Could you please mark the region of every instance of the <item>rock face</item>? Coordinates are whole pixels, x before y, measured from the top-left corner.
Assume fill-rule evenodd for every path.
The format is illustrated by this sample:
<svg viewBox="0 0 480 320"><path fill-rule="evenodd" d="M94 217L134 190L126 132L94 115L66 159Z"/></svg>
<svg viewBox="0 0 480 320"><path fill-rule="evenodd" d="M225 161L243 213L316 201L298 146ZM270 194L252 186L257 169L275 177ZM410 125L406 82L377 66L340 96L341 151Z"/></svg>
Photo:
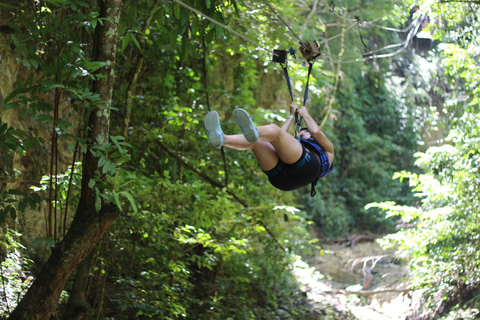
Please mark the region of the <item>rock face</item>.
<svg viewBox="0 0 480 320"><path fill-rule="evenodd" d="M9 127L22 130L28 134L43 138L46 142L38 147L29 148L25 154L21 155L17 152L13 153L0 147L0 191L11 189L17 189L26 193L31 192L31 186L38 186L42 176L49 174L50 170L52 131L52 125L43 123L35 120L25 111L22 116L21 107L14 109L6 109L6 99L11 92L18 88L19 81L24 82L32 75L35 80L40 74L33 68L27 68L20 61L21 57L12 40L13 29L8 25L16 22L17 14L20 10L29 7L24 5L24 1L10 0L3 2L7 9L0 9L0 125L5 124ZM6 228L14 228L23 234L23 240L26 244L28 249L32 249L31 241L38 238L52 237L52 231L48 235L45 230L53 230L54 217L48 217L48 206L45 202L35 210L28 209L24 214L18 213L16 221L9 219ZM58 173L63 173L72 161L72 151L67 149L69 141L61 142L59 139L57 157ZM53 94L47 94L40 97L47 103L53 103ZM65 102L59 108L64 115L69 112L69 107ZM56 221L64 221L59 209ZM47 228L48 222L52 227Z"/></svg>

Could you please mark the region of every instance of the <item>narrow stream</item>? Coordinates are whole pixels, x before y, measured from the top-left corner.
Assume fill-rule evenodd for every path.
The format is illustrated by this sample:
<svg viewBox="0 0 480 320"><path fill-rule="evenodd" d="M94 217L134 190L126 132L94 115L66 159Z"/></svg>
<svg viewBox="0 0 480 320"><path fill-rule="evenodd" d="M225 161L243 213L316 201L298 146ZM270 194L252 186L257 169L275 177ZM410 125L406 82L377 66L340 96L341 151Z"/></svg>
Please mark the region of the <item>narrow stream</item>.
<svg viewBox="0 0 480 320"><path fill-rule="evenodd" d="M318 313L324 314L326 319L383 320L405 320L417 310L419 292L409 291L409 271L405 262L397 259L394 249L383 250L376 241L355 243L353 247L340 244L321 244L324 254L297 261L294 267L295 274L304 291ZM325 308L331 309L330 314L325 315ZM349 294L353 291L359 294Z"/></svg>

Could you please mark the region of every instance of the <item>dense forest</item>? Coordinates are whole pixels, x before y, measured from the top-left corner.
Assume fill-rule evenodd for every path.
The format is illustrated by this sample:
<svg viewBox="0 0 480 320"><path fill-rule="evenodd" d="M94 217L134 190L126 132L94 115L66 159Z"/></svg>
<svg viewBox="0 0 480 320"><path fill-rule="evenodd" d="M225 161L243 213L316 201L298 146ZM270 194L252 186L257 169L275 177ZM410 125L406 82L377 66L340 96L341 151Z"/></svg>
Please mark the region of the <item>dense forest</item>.
<svg viewBox="0 0 480 320"><path fill-rule="evenodd" d="M326 255L322 244L357 234L376 239L383 247L394 247L397 261L410 269L407 290L418 299L418 307L401 319L478 319L480 315L480 248L479 176L480 154L479 63L479 1L287 0L0 0L0 319L360 319L343 308L327 304L314 308L292 269L299 264L308 264L309 257ZM210 146L203 122L208 111L217 110L225 133L240 133L231 115L238 107L248 111L257 125L285 122L291 101L284 70L288 71L294 101L304 105L335 147L335 170L317 184L315 198L308 187L288 193L272 188L251 152ZM318 46L319 56L307 61L301 49L306 42ZM279 64L273 50L287 51L287 59Z"/></svg>

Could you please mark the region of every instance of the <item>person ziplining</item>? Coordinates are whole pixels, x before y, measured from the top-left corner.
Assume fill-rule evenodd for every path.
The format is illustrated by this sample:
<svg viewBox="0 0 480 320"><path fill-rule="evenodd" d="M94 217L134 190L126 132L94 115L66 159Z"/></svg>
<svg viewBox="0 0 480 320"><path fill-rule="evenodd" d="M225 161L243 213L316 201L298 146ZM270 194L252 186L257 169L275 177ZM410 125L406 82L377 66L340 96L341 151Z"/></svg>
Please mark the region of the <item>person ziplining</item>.
<svg viewBox="0 0 480 320"><path fill-rule="evenodd" d="M225 135L221 128L219 117L217 111L210 111L207 115L204 123L210 143L215 147L219 148L223 146L237 150L252 150L260 168L267 176L270 183L276 188L283 191L292 191L311 184L311 196L316 195L315 188L318 180L333 172L334 149L332 144L323 133L317 124L309 114L305 106L308 95L309 80L312 69L314 59L321 55L320 51L316 42L303 42L268 3L264 2L299 40L301 46L299 50L309 66L303 102L303 106L299 108L298 104L293 101L293 94L287 68L287 54L294 54L295 50L273 50L272 62L280 63L283 69L292 102L290 106L290 114L281 127L274 124L265 125L257 128L254 124L249 114L243 109L234 109L233 118L244 134ZM288 131L295 118L295 137L291 136ZM305 121L306 127L299 129L302 121Z"/></svg>
<svg viewBox="0 0 480 320"><path fill-rule="evenodd" d="M293 101L290 106L290 114L281 127L272 124L256 127L250 115L243 109L234 109L233 117L243 134L225 135L222 130L218 113L211 110L207 115L204 122L210 144L217 148L226 147L237 150L252 150L260 168L267 176L271 184L276 188L283 191L295 190L311 184L311 197L315 195L314 188L318 180L330 174L334 168L334 147L320 129L318 125L309 114L305 106L300 107ZM298 139L288 133L296 112L304 119L306 126L300 130Z"/></svg>

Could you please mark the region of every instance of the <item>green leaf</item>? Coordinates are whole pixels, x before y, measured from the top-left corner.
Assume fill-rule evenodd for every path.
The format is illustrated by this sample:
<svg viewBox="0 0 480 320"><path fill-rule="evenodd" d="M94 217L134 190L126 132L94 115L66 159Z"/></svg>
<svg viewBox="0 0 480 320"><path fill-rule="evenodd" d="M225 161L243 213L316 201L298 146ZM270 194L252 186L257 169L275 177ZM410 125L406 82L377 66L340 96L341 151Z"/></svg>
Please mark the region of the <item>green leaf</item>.
<svg viewBox="0 0 480 320"><path fill-rule="evenodd" d="M0 212L0 223L3 223L5 220L7 214L9 210L7 209L1 209Z"/></svg>
<svg viewBox="0 0 480 320"><path fill-rule="evenodd" d="M115 175L116 170L117 166L117 164L113 162L112 161L110 168L110 173L112 176Z"/></svg>
<svg viewBox="0 0 480 320"><path fill-rule="evenodd" d="M106 174L109 171L112 164L112 162L111 161L107 159L106 161L105 159L105 163L102 168L102 174Z"/></svg>
<svg viewBox="0 0 480 320"><path fill-rule="evenodd" d="M115 202L117 206L121 211L123 210L122 207L119 197L119 194L118 193L114 191L113 194Z"/></svg>
<svg viewBox="0 0 480 320"><path fill-rule="evenodd" d="M128 33L126 33L122 41L122 53L126 49L130 41L130 40L131 35L129 31Z"/></svg>
<svg viewBox="0 0 480 320"><path fill-rule="evenodd" d="M101 207L101 198L99 194L98 193L95 199L95 209L98 213L100 211Z"/></svg>
<svg viewBox="0 0 480 320"><path fill-rule="evenodd" d="M14 103L9 103L5 105L5 109L7 110L10 109L14 109L19 107L20 105L20 103L18 102L12 102Z"/></svg>
<svg viewBox="0 0 480 320"><path fill-rule="evenodd" d="M56 6L59 6L65 2L67 1L65 0L46 0L44 1L52 4Z"/></svg>
<svg viewBox="0 0 480 320"><path fill-rule="evenodd" d="M5 9L14 9L15 7L15 6L0 2L0 7L1 7Z"/></svg>
<svg viewBox="0 0 480 320"><path fill-rule="evenodd" d="M40 203L42 200L42 198L40 197L41 196L35 193L32 193L30 196L35 203Z"/></svg>
<svg viewBox="0 0 480 320"><path fill-rule="evenodd" d="M129 192L123 191L125 192L121 192L121 194L122 194L127 198L130 203L131 206L135 213L137 212L137 207L135 202L132 196Z"/></svg>
<svg viewBox="0 0 480 320"><path fill-rule="evenodd" d="M18 203L18 208L20 212L24 212L28 203L26 202L28 201L23 200Z"/></svg>
<svg viewBox="0 0 480 320"><path fill-rule="evenodd" d="M9 194L16 195L24 195L24 193L17 189L10 189L6 192Z"/></svg>
<svg viewBox="0 0 480 320"><path fill-rule="evenodd" d="M137 48L141 50L141 47L137 39L133 34L131 37L131 38Z"/></svg>
<svg viewBox="0 0 480 320"><path fill-rule="evenodd" d="M63 130L67 132L69 128L74 128L74 126L69 122L62 119L57 119L57 121L58 127L59 127Z"/></svg>
<svg viewBox="0 0 480 320"><path fill-rule="evenodd" d="M17 212L15 208L14 207L10 207L10 216L12 219L16 219L17 217Z"/></svg>
<svg viewBox="0 0 480 320"><path fill-rule="evenodd" d="M101 68L105 66L106 64L105 62L99 61L87 61L84 63L84 67L90 71L92 72L96 71Z"/></svg>
<svg viewBox="0 0 480 320"><path fill-rule="evenodd" d="M88 184L89 188L93 188L95 186L96 182L94 179L90 179L90 180Z"/></svg>
<svg viewBox="0 0 480 320"><path fill-rule="evenodd" d="M115 159L115 162L118 164L120 164L128 162L130 159L130 155L123 155L125 156L121 156Z"/></svg>
<svg viewBox="0 0 480 320"><path fill-rule="evenodd" d="M35 69L38 69L39 63L35 60L37 59L30 59L30 62Z"/></svg>
<svg viewBox="0 0 480 320"><path fill-rule="evenodd" d="M0 127L0 136L4 135L7 130L8 127L6 123L2 123L2 125Z"/></svg>
<svg viewBox="0 0 480 320"><path fill-rule="evenodd" d="M103 167L105 164L106 160L105 155L101 155L100 159L99 160L98 165L99 167Z"/></svg>
<svg viewBox="0 0 480 320"><path fill-rule="evenodd" d="M44 114L39 114L35 119L36 121L40 121L51 122L54 120L52 116Z"/></svg>
<svg viewBox="0 0 480 320"><path fill-rule="evenodd" d="M180 9L179 5L174 5L173 8L175 17L178 19L180 19Z"/></svg>
<svg viewBox="0 0 480 320"><path fill-rule="evenodd" d="M25 88L20 88L16 89L9 94L5 99L6 104L7 103L13 99L15 97L20 94L29 92L32 89L28 87L23 87Z"/></svg>
<svg viewBox="0 0 480 320"><path fill-rule="evenodd" d="M45 247L47 246L53 248L55 245L55 240L49 237L43 237L41 238L37 238L33 239L32 243L33 247L37 248L41 247Z"/></svg>

